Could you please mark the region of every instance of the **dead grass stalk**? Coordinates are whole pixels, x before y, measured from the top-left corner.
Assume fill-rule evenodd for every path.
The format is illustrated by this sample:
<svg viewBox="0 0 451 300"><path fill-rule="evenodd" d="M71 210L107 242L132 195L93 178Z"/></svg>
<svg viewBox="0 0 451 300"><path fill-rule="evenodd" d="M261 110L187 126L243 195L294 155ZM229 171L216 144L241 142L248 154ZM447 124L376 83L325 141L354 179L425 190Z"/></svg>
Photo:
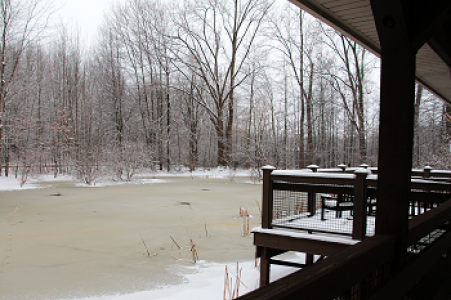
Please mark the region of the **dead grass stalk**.
<svg viewBox="0 0 451 300"><path fill-rule="evenodd" d="M233 274L231 271L229 276L229 271L227 266L226 264L225 268L224 287L223 300L230 300L235 299L240 296L239 295L240 285L246 286L241 280L241 276L242 268L239 267L239 262L237 262L237 265L236 274ZM235 281L234 283L233 277L235 277Z"/></svg>
<svg viewBox="0 0 451 300"><path fill-rule="evenodd" d="M170 234L170 237L176 246L180 249L182 249L182 248L172 236Z"/></svg>

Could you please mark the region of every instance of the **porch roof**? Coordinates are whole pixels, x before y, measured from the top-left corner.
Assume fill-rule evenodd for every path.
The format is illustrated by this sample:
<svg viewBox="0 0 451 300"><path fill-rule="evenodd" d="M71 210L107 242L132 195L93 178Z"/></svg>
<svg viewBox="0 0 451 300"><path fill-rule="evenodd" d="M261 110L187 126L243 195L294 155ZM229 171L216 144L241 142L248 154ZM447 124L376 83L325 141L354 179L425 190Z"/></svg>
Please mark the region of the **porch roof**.
<svg viewBox="0 0 451 300"><path fill-rule="evenodd" d="M412 40L422 46L416 54L416 79L434 94L451 104L451 1L436 0L418 1L412 14L418 24L416 32L412 33L416 37ZM371 6L370 0L289 0L294 4L351 38L380 58L381 49L378 34ZM402 0L393 0L394 6ZM431 39L426 37L433 33Z"/></svg>

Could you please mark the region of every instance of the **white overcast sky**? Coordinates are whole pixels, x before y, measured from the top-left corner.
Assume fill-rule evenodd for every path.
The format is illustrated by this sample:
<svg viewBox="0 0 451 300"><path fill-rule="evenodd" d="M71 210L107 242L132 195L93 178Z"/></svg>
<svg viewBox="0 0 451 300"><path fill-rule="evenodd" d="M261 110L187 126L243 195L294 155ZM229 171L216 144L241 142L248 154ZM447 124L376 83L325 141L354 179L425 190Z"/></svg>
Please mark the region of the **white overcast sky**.
<svg viewBox="0 0 451 300"><path fill-rule="evenodd" d="M104 12L112 5L119 0L53 0L56 6L61 7L61 8L57 13L57 19L60 20L72 30L79 28L82 43L86 43L86 47L95 36L98 28L102 21Z"/></svg>

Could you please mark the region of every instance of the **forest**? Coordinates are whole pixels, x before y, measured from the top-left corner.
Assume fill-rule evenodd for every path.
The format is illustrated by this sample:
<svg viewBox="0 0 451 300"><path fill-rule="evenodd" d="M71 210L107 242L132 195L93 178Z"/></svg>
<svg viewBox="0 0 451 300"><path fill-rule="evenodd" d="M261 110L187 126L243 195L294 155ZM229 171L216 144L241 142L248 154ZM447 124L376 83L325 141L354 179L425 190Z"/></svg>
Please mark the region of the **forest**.
<svg viewBox="0 0 451 300"><path fill-rule="evenodd" d="M2 176L19 176L23 183L29 175L53 172L73 174L89 185L105 173L117 180L130 180L134 174L144 169L175 171L185 169L224 167L257 170L268 164L281 169L303 168L312 163L327 168L343 163L354 166L362 163L377 166L379 90L379 59L356 43L286 1L277 4L272 0L186 0L173 3L155 0L130 0L111 6L103 19L95 40L91 45L85 45L76 30L51 20L56 10L53 2L45 0L1 0L0 15L0 172ZM430 166L443 169L451 167L449 144L451 125L444 114L451 110L439 99L417 85L415 105L415 124L414 167Z"/></svg>

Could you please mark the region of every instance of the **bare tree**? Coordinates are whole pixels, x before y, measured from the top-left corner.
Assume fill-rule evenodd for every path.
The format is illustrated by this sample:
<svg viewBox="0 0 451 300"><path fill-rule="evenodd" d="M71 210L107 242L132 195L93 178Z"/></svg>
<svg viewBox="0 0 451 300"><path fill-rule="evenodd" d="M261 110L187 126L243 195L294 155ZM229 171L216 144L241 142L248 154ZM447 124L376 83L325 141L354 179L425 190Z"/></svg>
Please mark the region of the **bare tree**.
<svg viewBox="0 0 451 300"><path fill-rule="evenodd" d="M413 160L414 160L413 165L417 167L421 166L420 165L420 155L419 151L420 147L419 142L419 118L421 102L423 94L423 86L417 83L416 88L415 107L414 124L414 128L415 132Z"/></svg>
<svg viewBox="0 0 451 300"><path fill-rule="evenodd" d="M273 17L272 24L273 31L270 36L277 42L275 47L282 55L283 62L290 68L292 76L298 89L297 98L299 102L300 117L298 121L299 125L299 149L298 168L304 168L306 163L314 163L313 120L313 94L315 67L315 59L314 54L315 39L313 38L314 30L311 26L306 26L304 11L287 4L277 17ZM305 149L305 122L307 122L307 149Z"/></svg>
<svg viewBox="0 0 451 300"><path fill-rule="evenodd" d="M331 68L329 74L332 85L341 98L343 106L345 110L346 116L352 127L351 136L353 135L352 131L356 131L358 136L359 162L366 163L367 159L367 145L366 141L367 129L367 116L365 96L367 92L368 79L367 78L370 71L368 63L371 59L368 52L353 41L341 34L339 34L335 31L331 31L323 27L324 36L327 39L323 42L334 52L341 66L335 69Z"/></svg>
<svg viewBox="0 0 451 300"><path fill-rule="evenodd" d="M16 77L17 68L24 51L31 41L36 41L47 26L49 18L53 12L52 8L48 2L44 0L1 0L0 3L0 142L0 152L3 158L7 160L8 140L4 138L4 129L11 125L4 118L8 107L9 97L8 92ZM8 176L8 166L5 169L5 175ZM4 162L8 165L8 160Z"/></svg>
<svg viewBox="0 0 451 300"><path fill-rule="evenodd" d="M201 99L201 104L206 110L215 129L217 137L218 164L222 166L230 164L232 145L232 132L235 115L235 93L237 89L249 76L245 71L244 67L252 51L264 18L271 4L264 1L243 1L221 2L214 0L208 0L185 6L183 10L178 12L177 17L173 18L175 26L179 29L177 33L173 38L178 44L178 48L172 51L179 71L186 75L187 80L193 74L202 80L210 97Z"/></svg>

